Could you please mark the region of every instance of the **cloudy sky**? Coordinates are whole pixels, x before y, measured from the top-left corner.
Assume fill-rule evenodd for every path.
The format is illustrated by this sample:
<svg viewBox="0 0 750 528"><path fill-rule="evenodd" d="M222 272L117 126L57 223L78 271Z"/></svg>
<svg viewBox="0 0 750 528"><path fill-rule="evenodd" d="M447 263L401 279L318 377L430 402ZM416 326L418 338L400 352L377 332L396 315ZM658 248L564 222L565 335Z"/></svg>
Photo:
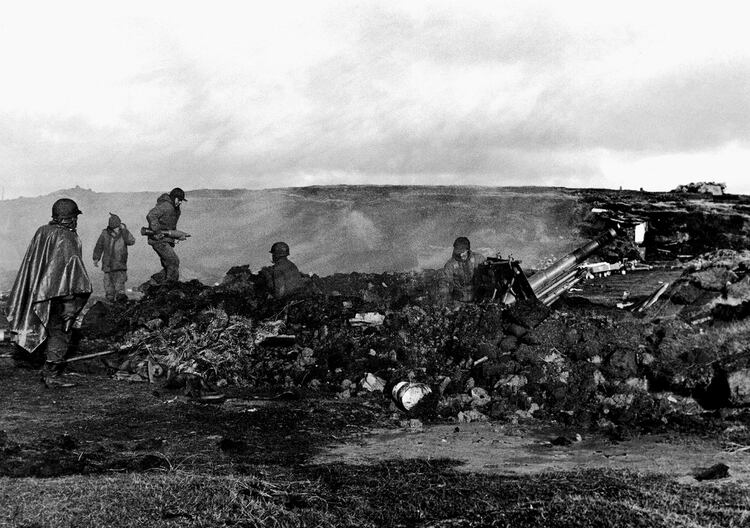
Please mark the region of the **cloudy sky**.
<svg viewBox="0 0 750 528"><path fill-rule="evenodd" d="M75 185L105 191L216 188L260 188L337 183L531 185L552 185L664 190L692 181L723 181L731 192L750 193L750 34L743 2L402 1L190 2L83 2L26 2L0 8L0 182L5 198L36 195Z"/></svg>

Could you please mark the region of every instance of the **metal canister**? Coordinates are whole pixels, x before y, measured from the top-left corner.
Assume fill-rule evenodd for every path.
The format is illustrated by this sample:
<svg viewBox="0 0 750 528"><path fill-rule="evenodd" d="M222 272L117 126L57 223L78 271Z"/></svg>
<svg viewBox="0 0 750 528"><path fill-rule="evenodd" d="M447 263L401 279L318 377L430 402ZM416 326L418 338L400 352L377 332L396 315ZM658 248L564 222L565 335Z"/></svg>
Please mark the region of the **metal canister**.
<svg viewBox="0 0 750 528"><path fill-rule="evenodd" d="M403 381L395 385L391 392L392 398L397 407L404 411L408 411L418 404L424 397L432 392L429 386L423 383L418 383Z"/></svg>

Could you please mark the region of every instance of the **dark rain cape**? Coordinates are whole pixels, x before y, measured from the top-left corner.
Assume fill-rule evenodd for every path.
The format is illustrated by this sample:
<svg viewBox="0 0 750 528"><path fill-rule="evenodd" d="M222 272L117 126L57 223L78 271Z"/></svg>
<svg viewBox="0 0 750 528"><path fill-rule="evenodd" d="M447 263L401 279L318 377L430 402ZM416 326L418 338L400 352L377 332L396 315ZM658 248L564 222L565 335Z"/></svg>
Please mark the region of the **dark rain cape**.
<svg viewBox="0 0 750 528"><path fill-rule="evenodd" d="M38 228L27 250L10 294L7 311L7 316L12 330L18 332L18 344L31 353L43 343L47 336L46 326L49 319L51 300L58 297L75 295L76 313L80 312L92 291L91 283L82 261L81 242L76 232L56 224L50 224Z"/></svg>

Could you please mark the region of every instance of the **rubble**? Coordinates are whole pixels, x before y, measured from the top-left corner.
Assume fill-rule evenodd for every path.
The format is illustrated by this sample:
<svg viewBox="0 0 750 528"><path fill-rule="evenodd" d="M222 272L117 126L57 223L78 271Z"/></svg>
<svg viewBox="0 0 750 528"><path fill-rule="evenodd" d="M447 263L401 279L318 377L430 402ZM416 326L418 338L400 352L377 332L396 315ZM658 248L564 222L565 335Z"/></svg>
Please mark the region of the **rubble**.
<svg viewBox="0 0 750 528"><path fill-rule="evenodd" d="M684 185L680 185L670 192L675 193L692 193L709 194L718 196L723 195L726 188L726 183L706 182L694 182Z"/></svg>
<svg viewBox="0 0 750 528"><path fill-rule="evenodd" d="M677 413L691 413L750 400L747 378L750 361L736 355L733 363L724 362L727 390L721 388L712 363L727 358L729 350L700 356L695 345L688 354L682 345L686 335L697 339L703 329L689 322L705 312L720 319L719 306L727 302L729 289L742 295L750 254L723 251L689 262L682 279L664 287L645 315L619 311L603 313L564 305L556 311L533 301L516 302L512 307L490 303L445 307L433 304L434 273L354 274L311 279L310 288L284 303L260 298L254 290L255 275L245 268L232 268L221 285L210 288L194 281L150 291L139 301L89 311L85 322L88 349L119 349L121 377L180 387L200 379L210 387L241 387L259 391L309 390L341 398L377 397L384 392L404 416L425 419L434 416L454 420L553 418L563 422L594 425L603 418L616 424L667 421ZM723 292L711 289L718 283L712 277L733 279Z"/></svg>

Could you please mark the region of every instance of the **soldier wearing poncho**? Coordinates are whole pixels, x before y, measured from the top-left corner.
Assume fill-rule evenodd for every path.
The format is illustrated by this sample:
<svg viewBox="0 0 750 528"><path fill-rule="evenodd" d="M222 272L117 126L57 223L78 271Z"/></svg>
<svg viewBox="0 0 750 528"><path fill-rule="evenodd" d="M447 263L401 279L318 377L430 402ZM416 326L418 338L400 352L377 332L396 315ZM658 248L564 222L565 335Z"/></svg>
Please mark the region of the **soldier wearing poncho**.
<svg viewBox="0 0 750 528"><path fill-rule="evenodd" d="M46 361L41 372L44 383L49 387L67 387L73 384L63 382L60 376L65 364L64 360L69 351L73 322L87 301L92 291L91 284L82 260L81 243L77 233L77 217L81 212L73 200L65 198L55 201L52 210L52 221L37 230L26 252L10 295L7 314L11 329L18 333L18 345L32 354L46 343L45 351Z"/></svg>

